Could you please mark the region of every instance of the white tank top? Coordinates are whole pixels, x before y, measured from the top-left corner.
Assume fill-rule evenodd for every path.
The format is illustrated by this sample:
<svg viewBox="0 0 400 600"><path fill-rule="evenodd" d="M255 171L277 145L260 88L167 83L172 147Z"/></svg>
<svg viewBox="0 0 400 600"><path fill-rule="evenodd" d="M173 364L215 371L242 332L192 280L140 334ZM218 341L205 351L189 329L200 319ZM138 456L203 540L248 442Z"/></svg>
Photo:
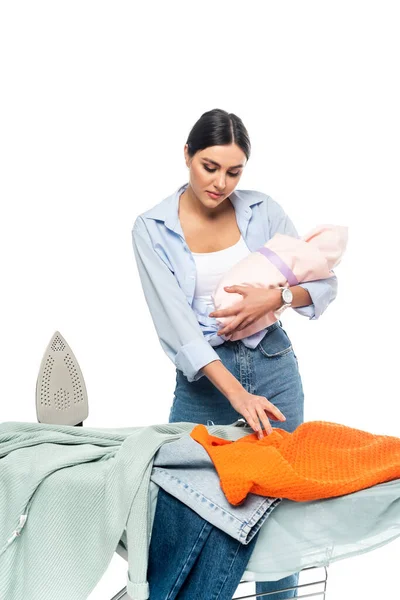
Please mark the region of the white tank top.
<svg viewBox="0 0 400 600"><path fill-rule="evenodd" d="M195 291L194 293L193 308L199 307L200 312L204 314L204 310L207 306L206 315L213 310L214 306L211 297L211 293L215 290L217 285L222 277L233 265L250 253L250 251L241 235L239 241L234 245L222 250L213 252L201 253L191 252L195 261L197 273Z"/></svg>

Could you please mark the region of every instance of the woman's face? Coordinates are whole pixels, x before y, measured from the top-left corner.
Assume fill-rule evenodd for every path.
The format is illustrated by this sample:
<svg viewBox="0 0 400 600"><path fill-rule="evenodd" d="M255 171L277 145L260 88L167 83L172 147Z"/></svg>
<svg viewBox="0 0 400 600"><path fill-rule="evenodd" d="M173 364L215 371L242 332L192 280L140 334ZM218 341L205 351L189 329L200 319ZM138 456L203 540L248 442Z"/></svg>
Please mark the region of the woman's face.
<svg viewBox="0 0 400 600"><path fill-rule="evenodd" d="M208 147L198 152L191 158L189 158L187 143L184 148L186 164L190 170L189 177L189 183L197 199L207 208L213 208L221 204L232 192L237 185L239 181L246 163L246 156L242 150L234 143L227 145L219 145ZM220 195L215 197L210 196L207 192L214 192Z"/></svg>

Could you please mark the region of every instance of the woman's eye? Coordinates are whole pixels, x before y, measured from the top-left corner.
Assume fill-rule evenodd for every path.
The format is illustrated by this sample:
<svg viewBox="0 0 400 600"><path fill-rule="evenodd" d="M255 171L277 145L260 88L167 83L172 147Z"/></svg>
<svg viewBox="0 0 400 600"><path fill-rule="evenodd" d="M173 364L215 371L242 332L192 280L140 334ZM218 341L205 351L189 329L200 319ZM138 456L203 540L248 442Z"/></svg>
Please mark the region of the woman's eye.
<svg viewBox="0 0 400 600"><path fill-rule="evenodd" d="M209 168L205 165L203 165L206 171L209 172L214 172L217 170L215 169L211 169ZM232 177L237 177L239 174L239 172L236 173L229 173L227 174L231 176Z"/></svg>

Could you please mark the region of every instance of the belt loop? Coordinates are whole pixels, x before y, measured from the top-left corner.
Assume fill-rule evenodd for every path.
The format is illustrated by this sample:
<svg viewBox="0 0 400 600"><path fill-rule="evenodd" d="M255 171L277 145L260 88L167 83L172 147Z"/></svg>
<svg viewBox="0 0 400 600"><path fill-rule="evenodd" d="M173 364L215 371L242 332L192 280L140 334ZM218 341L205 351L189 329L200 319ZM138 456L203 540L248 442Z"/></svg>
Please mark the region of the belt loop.
<svg viewBox="0 0 400 600"><path fill-rule="evenodd" d="M279 318L279 323L282 328L282 323L280 319Z"/></svg>

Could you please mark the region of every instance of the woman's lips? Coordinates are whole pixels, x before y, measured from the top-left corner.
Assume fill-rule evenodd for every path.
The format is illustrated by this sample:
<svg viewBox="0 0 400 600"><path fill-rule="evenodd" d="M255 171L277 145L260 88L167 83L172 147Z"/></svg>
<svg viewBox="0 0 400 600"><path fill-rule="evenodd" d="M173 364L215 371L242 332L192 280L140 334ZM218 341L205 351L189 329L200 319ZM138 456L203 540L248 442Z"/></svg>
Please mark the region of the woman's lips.
<svg viewBox="0 0 400 600"><path fill-rule="evenodd" d="M206 191L211 198L214 199L220 198L223 195L221 194L215 194L206 190Z"/></svg>

